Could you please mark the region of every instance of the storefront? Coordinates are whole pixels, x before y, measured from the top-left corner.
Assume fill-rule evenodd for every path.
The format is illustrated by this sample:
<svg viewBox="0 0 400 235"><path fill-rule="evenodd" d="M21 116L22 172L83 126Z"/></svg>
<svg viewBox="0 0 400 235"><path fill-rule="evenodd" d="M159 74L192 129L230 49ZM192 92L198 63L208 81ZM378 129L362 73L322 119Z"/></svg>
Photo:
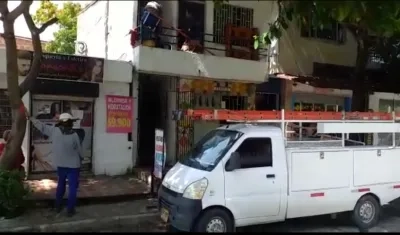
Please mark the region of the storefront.
<svg viewBox="0 0 400 235"><path fill-rule="evenodd" d="M400 94L389 93L383 92L375 92L369 96L369 109L378 112L400 112ZM384 146L388 146L392 145L392 138L390 133L380 133L378 134L374 134L372 143L375 145ZM400 134L396 133L396 145L399 146L400 144Z"/></svg>
<svg viewBox="0 0 400 235"><path fill-rule="evenodd" d="M254 83L238 82L230 82L199 79L179 79L179 91L177 99L178 109L182 110L189 109L218 109L241 110L255 110L255 104L256 86ZM182 158L190 149L194 143L198 141L202 137L209 131L218 127L224 123L208 121L206 122L189 120L188 118L184 118L184 119L177 121L177 153L178 159Z"/></svg>
<svg viewBox="0 0 400 235"><path fill-rule="evenodd" d="M96 174L116 175L125 173L128 168L132 167L135 153L132 149L135 141L131 138L136 119L132 107L136 104L131 104L133 94L132 65L126 62L113 61L97 58L52 54L44 54L39 76L32 88L23 98L24 103L34 117L49 125L55 124L59 114L67 112L79 120L74 123L74 129L82 143L84 159L82 169L84 171L90 171ZM52 162L52 154L49 147L51 143L47 136L44 136L29 123L22 148L26 157L25 166L28 174L45 173L54 172L55 168ZM113 118L108 104L110 96L117 96L129 101L129 114L126 120L118 119L118 123L112 123ZM19 64L20 76L21 80L29 70L33 52L25 51L19 51ZM0 64L5 64L5 50L0 50ZM122 131L115 131L117 125L125 125ZM6 82L0 77L0 90ZM2 116L7 108L0 104ZM0 66L0 74L5 70L5 66ZM115 129L110 131L111 123ZM113 112L117 115L122 112Z"/></svg>
<svg viewBox="0 0 400 235"><path fill-rule="evenodd" d="M292 88L291 98L292 110L299 111L332 111L330 112L351 111L351 98L352 92L348 90L343 90L327 88L318 88L310 86L305 84L297 83L293 83Z"/></svg>
<svg viewBox="0 0 400 235"><path fill-rule="evenodd" d="M84 97L61 96L47 95L36 95L32 95L31 112L34 117L49 125L54 125L57 119L57 116L62 113L69 113L74 117L79 119L74 124L74 129L80 138L82 144L83 154L83 161L82 170L87 171L92 171L92 154L93 128L94 98ZM50 140L39 132L36 128L32 127L31 132L31 155L29 169L32 173L51 171L54 168L47 165L48 164L52 165L51 162L52 157L50 148L51 144Z"/></svg>

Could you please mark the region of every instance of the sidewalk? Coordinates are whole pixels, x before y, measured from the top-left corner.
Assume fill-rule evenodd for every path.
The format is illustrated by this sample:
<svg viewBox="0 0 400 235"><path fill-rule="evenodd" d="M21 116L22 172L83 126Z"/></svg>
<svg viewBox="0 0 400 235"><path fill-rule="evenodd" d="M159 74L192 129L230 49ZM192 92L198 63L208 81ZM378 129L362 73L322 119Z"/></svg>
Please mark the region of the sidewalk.
<svg viewBox="0 0 400 235"><path fill-rule="evenodd" d="M128 199L131 198L137 198L144 199L150 192L150 185L140 180L135 175L124 175L115 177L107 176L90 176L81 178L78 193L79 202L84 202L85 200L94 201L103 199L123 197ZM57 185L56 179L52 179L52 175L48 175L46 178L38 179L31 179L26 181L27 184L33 192L31 199L37 201L53 201Z"/></svg>
<svg viewBox="0 0 400 235"><path fill-rule="evenodd" d="M127 227L134 232L155 232L163 231L163 226L160 222L159 216L155 207L155 202L150 200L135 200L135 201L111 204L93 205L78 207L76 215L70 218L66 216L65 210L59 214L47 209L38 209L30 211L18 218L6 220L0 218L0 232L97 232L110 230L114 230L119 227Z"/></svg>

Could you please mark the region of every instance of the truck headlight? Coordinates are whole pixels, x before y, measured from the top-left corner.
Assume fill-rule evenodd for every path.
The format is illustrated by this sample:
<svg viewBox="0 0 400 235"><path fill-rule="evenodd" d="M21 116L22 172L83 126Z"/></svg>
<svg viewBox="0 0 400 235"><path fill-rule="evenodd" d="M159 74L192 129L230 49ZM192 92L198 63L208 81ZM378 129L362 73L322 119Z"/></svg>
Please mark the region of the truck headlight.
<svg viewBox="0 0 400 235"><path fill-rule="evenodd" d="M183 197L190 199L194 199L201 200L203 197L206 190L208 186L208 180L205 178L202 179L197 181L196 181L191 184L184 190Z"/></svg>

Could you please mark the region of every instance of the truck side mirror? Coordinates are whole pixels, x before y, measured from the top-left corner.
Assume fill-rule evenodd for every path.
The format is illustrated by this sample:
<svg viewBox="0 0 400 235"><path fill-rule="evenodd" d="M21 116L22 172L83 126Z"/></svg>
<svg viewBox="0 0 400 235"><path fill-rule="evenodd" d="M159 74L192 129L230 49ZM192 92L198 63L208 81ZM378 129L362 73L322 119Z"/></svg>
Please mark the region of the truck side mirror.
<svg viewBox="0 0 400 235"><path fill-rule="evenodd" d="M233 152L231 155L230 159L228 161L225 166L225 170L228 172L233 171L237 169L240 169L241 165L240 160L240 154L237 152Z"/></svg>

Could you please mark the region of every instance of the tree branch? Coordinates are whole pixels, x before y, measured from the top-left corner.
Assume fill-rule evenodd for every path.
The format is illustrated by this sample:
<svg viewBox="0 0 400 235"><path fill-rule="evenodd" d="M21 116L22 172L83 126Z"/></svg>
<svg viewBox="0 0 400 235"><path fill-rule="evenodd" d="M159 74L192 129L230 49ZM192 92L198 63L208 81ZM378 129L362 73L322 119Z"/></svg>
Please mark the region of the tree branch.
<svg viewBox="0 0 400 235"><path fill-rule="evenodd" d="M57 23L58 19L57 18L53 18L43 24L38 30L40 35L42 33L48 28L48 27L56 23Z"/></svg>
<svg viewBox="0 0 400 235"><path fill-rule="evenodd" d="M7 17L9 13L8 6L8 1L0 1L0 13L1 15L0 19L3 20Z"/></svg>
<svg viewBox="0 0 400 235"><path fill-rule="evenodd" d="M30 11L25 11L23 14L28 27L32 35L33 34L37 34L38 29L35 24L32 17L29 12Z"/></svg>
<svg viewBox="0 0 400 235"><path fill-rule="evenodd" d="M23 0L15 9L8 14L7 19L13 22L22 14L25 12L29 12L30 6L32 5L33 1L31 0Z"/></svg>
<svg viewBox="0 0 400 235"><path fill-rule="evenodd" d="M28 11L24 11L23 14L28 27L31 33L33 49L34 51L33 59L30 70L23 82L20 85L20 95L21 97L29 91L38 75L39 75L42 58L43 52L42 45L40 37L40 34L45 31L46 28L57 22L58 18L54 18L45 23L39 28L35 24L32 17Z"/></svg>

